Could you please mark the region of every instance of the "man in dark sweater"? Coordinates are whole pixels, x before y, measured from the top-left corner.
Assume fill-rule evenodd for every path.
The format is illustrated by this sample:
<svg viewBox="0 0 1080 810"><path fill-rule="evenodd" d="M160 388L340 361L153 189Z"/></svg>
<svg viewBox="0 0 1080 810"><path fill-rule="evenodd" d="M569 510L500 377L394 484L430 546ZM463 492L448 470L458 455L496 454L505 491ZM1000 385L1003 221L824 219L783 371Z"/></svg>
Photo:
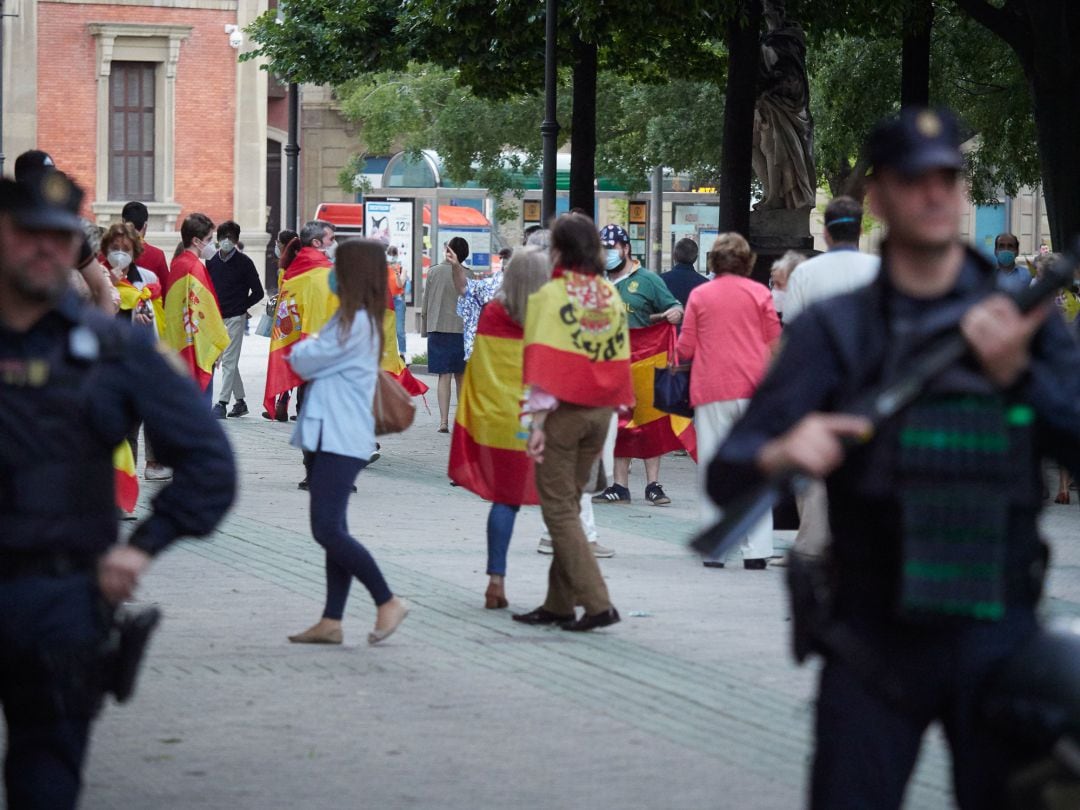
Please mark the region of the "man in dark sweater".
<svg viewBox="0 0 1080 810"><path fill-rule="evenodd" d="M674 266L669 272L664 273L660 276L672 294L685 309L691 291L695 287L707 282L707 278L695 270L694 265L699 255L698 244L689 238L682 238L675 244L672 255Z"/></svg>
<svg viewBox="0 0 1080 810"><path fill-rule="evenodd" d="M220 224L217 230L218 251L207 263L207 269L215 288L221 313L231 341L221 356L221 386L213 414L217 418L245 416L249 411L244 399L245 393L238 366L249 308L263 299L264 291L253 261L236 247L240 238L240 228L236 222L227 221ZM236 401L231 411L227 411L229 400L235 396Z"/></svg>

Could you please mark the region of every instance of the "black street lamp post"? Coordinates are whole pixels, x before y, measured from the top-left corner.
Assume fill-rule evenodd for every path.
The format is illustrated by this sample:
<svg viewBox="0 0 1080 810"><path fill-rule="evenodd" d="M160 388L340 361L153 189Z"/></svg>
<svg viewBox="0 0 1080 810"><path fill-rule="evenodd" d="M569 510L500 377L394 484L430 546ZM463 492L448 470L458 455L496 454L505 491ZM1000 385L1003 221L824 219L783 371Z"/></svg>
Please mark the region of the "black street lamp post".
<svg viewBox="0 0 1080 810"><path fill-rule="evenodd" d="M557 55L556 57L558 0L546 0L545 85L545 118L540 127L543 141L542 198L541 221L544 227L548 227L555 214L557 140L560 127L557 120Z"/></svg>

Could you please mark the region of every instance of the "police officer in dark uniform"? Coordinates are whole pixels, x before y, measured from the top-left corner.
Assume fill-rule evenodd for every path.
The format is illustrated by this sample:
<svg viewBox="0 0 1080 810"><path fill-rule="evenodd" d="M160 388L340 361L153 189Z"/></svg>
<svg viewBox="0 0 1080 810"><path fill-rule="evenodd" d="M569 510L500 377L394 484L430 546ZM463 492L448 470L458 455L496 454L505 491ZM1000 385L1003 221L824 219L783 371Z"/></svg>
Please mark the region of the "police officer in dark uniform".
<svg viewBox="0 0 1080 810"><path fill-rule="evenodd" d="M209 534L235 497L235 468L226 438L207 413L191 380L175 371L163 354L131 328L79 302L67 285L82 237L78 211L83 194L63 173L47 169L18 182L0 179L0 690L8 731L5 771L8 808L72 808L77 800L91 721L100 707L106 678L101 654L115 607L133 594L152 557L180 536ZM111 456L137 418L142 420L161 461L175 470L173 481L155 495L152 514L136 526L127 544L119 543Z"/></svg>
<svg viewBox="0 0 1080 810"><path fill-rule="evenodd" d="M710 494L722 505L766 477L793 470L827 478L833 543L827 565L832 594L831 616L817 649L825 656L816 711L816 740L810 806L824 810L899 808L927 726L941 722L952 752L955 795L962 810L1006 807L1005 785L1015 753L1008 740L987 728L980 705L980 687L990 672L1033 637L1046 555L1035 525L1041 502L1040 456L1051 455L1080 473L1080 350L1057 313L1043 306L1024 314L997 290L994 264L959 241L960 216L967 205L957 124L948 112L908 108L873 131L868 145L873 167L869 188L871 210L888 225L880 276L869 287L816 304L788 328L778 360L710 467ZM897 380L930 339L960 329L970 347L969 355L940 376L905 411L870 434L870 422L843 410L870 387Z"/></svg>

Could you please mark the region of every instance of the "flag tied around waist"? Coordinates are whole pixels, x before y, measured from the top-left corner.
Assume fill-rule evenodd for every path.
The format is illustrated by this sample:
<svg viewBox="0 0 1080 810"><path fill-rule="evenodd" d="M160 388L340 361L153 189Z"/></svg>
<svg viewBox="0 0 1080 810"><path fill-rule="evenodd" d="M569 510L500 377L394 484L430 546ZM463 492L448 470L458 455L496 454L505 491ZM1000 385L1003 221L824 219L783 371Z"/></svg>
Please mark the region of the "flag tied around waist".
<svg viewBox="0 0 1080 810"><path fill-rule="evenodd" d="M653 406L655 369L677 363L675 355L675 327L666 321L650 326L630 330L631 370L635 399L635 406L629 420L620 419L614 455L621 458L653 458L675 450L686 449L696 461L696 436L692 420L660 411Z"/></svg>
<svg viewBox="0 0 1080 810"><path fill-rule="evenodd" d="M521 422L521 404L524 394L522 379L524 329L510 318L501 302L491 301L481 312L472 353L466 367L451 443L448 473L451 480L488 501L510 505L537 505L539 501L535 486L535 467L526 454L527 433Z"/></svg>
<svg viewBox="0 0 1080 810"><path fill-rule="evenodd" d="M190 253L186 251L173 261L164 309L164 338L166 343L177 351L201 391L205 391L212 378L213 365L230 341L221 315L215 292L204 265Z"/></svg>
<svg viewBox="0 0 1080 810"><path fill-rule="evenodd" d="M125 439L114 449L113 460L115 487L115 499L117 506L126 512L132 512L136 504L139 492L139 487L133 452L130 443Z"/></svg>

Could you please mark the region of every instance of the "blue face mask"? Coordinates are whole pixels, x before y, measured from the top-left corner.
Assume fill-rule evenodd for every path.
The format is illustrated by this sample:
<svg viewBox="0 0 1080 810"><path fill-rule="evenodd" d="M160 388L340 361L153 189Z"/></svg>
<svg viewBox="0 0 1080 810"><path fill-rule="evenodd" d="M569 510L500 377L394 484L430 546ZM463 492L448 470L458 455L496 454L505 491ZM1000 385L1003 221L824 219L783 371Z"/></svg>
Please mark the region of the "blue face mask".
<svg viewBox="0 0 1080 810"><path fill-rule="evenodd" d="M336 295L338 292L338 283L335 269L331 269L328 274L327 278L327 282L331 293Z"/></svg>
<svg viewBox="0 0 1080 810"><path fill-rule="evenodd" d="M1015 263L1016 255L1013 251L1007 250L1000 250L996 252L997 261L1001 267L1010 267Z"/></svg>
<svg viewBox="0 0 1080 810"><path fill-rule="evenodd" d="M613 271L619 268L623 263L623 259L618 249L616 248L611 248L606 251L605 267L609 271Z"/></svg>

